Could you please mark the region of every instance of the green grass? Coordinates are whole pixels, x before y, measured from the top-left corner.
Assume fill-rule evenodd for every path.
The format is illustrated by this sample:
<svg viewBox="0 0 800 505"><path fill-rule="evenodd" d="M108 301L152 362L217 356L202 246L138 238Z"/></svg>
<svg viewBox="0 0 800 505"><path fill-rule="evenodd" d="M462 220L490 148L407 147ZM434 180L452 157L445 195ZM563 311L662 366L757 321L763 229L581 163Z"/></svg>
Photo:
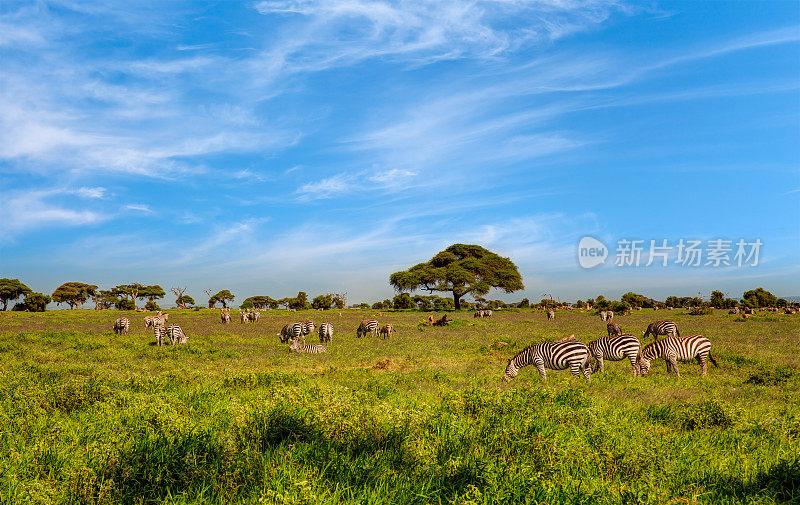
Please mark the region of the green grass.
<svg viewBox="0 0 800 505"><path fill-rule="evenodd" d="M728 314L693 316L674 311L641 311L615 319L624 331L639 335L653 319L674 318L683 335L702 334L710 338L719 366L702 379L697 364L681 364L682 379L668 378L663 364L655 362L650 377L634 379L626 362L611 362L589 382L552 370L543 384L534 370L524 369L510 385L499 380L508 358L530 343L574 335L585 342L605 334L605 326L597 316L581 311L559 312L553 323L536 311L496 312L491 319L473 319L471 313L451 313L456 321L445 329L418 324L428 316L417 312L388 312L377 319L394 324L398 335L387 340L355 337L355 327L372 311L264 312L259 323L221 325L216 311L173 311L169 317L190 335L189 345L157 348L141 314L131 313L132 334L115 336L110 330L117 311L54 311L41 314L0 313L0 503L476 503L710 503L800 503L800 316L778 315L741 322ZM291 355L275 335L286 322L310 318L335 324L334 341L325 355Z"/></svg>

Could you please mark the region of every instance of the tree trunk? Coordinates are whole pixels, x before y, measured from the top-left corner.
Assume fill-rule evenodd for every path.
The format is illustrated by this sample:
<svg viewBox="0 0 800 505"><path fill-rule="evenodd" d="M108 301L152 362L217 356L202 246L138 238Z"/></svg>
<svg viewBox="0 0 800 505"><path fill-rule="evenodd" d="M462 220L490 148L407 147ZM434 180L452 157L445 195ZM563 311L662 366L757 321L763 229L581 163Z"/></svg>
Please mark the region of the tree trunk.
<svg viewBox="0 0 800 505"><path fill-rule="evenodd" d="M459 295L454 292L453 295L454 300L455 310L459 310L460 308L460 301L461 295Z"/></svg>

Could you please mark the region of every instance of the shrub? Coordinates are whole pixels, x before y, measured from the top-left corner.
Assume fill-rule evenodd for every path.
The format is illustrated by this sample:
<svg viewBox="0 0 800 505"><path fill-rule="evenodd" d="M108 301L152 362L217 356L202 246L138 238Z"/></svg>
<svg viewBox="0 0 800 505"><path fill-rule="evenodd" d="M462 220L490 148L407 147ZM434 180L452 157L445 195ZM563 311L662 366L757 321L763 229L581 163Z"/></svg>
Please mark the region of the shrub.
<svg viewBox="0 0 800 505"><path fill-rule="evenodd" d="M116 301L114 306L119 310L135 310L136 306L132 300L123 298Z"/></svg>
<svg viewBox="0 0 800 505"><path fill-rule="evenodd" d="M701 402L654 406L648 407L646 415L649 420L676 427L686 431L690 431L698 429L715 427L728 428L734 426L736 415L722 402L715 400L706 400Z"/></svg>
<svg viewBox="0 0 800 505"><path fill-rule="evenodd" d="M762 368L756 371L750 373L748 379L747 378L744 383L758 385L775 385L786 382L798 376L798 369L788 366L778 366L780 367Z"/></svg>
<svg viewBox="0 0 800 505"><path fill-rule="evenodd" d="M154 301L153 300L149 300L145 305L145 309L149 311L157 311L161 310L160 306Z"/></svg>

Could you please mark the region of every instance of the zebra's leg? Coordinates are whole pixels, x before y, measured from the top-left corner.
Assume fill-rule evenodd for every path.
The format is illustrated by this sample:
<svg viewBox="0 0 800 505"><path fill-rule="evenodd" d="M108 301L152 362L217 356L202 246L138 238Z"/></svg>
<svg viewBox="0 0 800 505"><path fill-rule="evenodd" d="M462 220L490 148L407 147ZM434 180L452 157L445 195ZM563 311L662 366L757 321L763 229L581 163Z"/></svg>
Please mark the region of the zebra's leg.
<svg viewBox="0 0 800 505"><path fill-rule="evenodd" d="M636 355L629 355L629 359L632 367L633 377L638 377L636 376L640 373L639 372L638 366L636 360Z"/></svg>
<svg viewBox="0 0 800 505"><path fill-rule="evenodd" d="M604 363L603 356L602 354L598 354L597 358L598 364L598 368L601 373L604 372Z"/></svg>
<svg viewBox="0 0 800 505"><path fill-rule="evenodd" d="M536 367L539 373L542 380L542 381L546 381L546 370L544 365L543 363L541 364L536 364Z"/></svg>
<svg viewBox="0 0 800 505"><path fill-rule="evenodd" d="M707 370L707 365L706 360L704 355L699 355L698 357L697 355L697 360L701 367L701 374L702 376L706 376Z"/></svg>
<svg viewBox="0 0 800 505"><path fill-rule="evenodd" d="M674 357L670 357L671 364L675 371L676 377L679 378L680 378L680 374L678 369L676 360Z"/></svg>

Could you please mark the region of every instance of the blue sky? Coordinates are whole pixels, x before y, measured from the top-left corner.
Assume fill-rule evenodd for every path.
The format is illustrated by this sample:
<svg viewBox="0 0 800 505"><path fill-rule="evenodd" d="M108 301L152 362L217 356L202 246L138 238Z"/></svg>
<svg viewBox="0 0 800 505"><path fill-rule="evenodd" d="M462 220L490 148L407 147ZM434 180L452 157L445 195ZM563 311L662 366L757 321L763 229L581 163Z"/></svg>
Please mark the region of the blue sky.
<svg viewBox="0 0 800 505"><path fill-rule="evenodd" d="M240 301L251 295L287 296L346 291L351 302L391 297L388 274L425 260L454 242L477 243L513 259L522 273L527 290L502 297L539 299L543 293L570 300L601 294L614 298L630 290L660 298L721 289L733 296L760 285L779 295L800 295L800 57L800 7L797 2L638 2L576 0L440 2L356 0L229 2L105 2L101 1L4 2L0 17L0 277L18 278L46 294L65 281L77 280L106 287L131 282L185 287L200 302L205 289L231 289ZM588 271L577 266L577 242L589 234L613 248L618 240L762 240L757 267L615 267L612 262Z"/></svg>

